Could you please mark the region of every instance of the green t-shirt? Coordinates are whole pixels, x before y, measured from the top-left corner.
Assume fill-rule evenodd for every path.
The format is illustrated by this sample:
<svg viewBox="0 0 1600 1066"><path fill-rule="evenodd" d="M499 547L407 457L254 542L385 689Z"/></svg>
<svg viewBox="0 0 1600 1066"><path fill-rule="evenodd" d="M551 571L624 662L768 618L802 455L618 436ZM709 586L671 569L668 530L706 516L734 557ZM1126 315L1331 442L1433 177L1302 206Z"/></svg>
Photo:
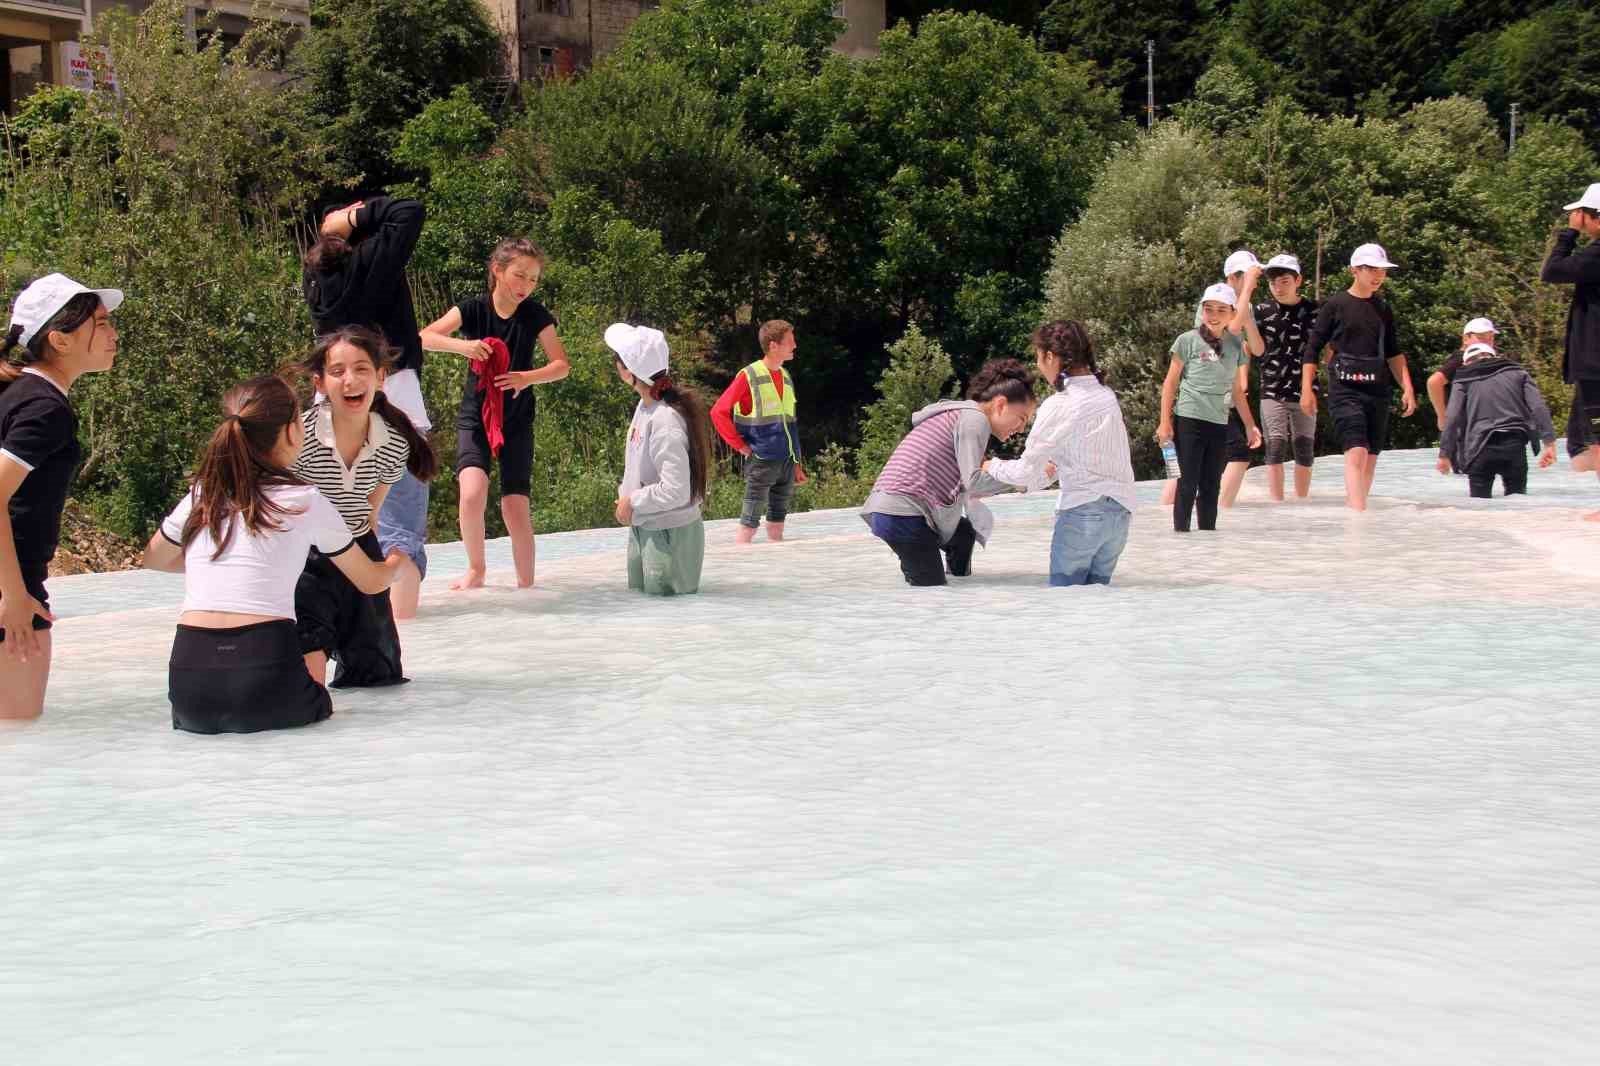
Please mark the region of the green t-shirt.
<svg viewBox="0 0 1600 1066"><path fill-rule="evenodd" d="M1220 356L1201 336L1197 329L1182 334L1173 344L1172 354L1184 364L1173 415L1219 423L1227 423L1228 401L1237 371L1244 361L1244 351L1241 339L1230 332L1223 332Z"/></svg>

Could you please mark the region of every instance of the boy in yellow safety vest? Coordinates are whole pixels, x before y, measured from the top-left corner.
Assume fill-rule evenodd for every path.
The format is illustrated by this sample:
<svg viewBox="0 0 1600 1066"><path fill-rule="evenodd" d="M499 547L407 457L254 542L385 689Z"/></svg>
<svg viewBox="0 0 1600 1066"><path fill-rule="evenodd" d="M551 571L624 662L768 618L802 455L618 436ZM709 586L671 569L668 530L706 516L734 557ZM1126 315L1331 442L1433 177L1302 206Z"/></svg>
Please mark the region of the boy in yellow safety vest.
<svg viewBox="0 0 1600 1066"><path fill-rule="evenodd" d="M739 371L712 409L712 421L723 440L744 458L746 488L737 541L744 545L752 542L765 510L769 541L781 541L794 486L806 480L801 464L801 451L795 415L796 399L793 382L784 365L794 357L796 344L793 326L788 321L774 320L762 324L758 335L764 356Z"/></svg>

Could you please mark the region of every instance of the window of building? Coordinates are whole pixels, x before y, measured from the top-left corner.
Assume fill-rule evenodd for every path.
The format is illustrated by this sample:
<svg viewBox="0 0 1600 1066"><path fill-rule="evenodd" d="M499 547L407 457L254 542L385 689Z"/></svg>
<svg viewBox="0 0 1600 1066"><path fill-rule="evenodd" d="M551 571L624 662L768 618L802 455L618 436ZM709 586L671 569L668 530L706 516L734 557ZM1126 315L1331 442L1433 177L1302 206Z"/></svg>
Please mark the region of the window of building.
<svg viewBox="0 0 1600 1066"><path fill-rule="evenodd" d="M50 81L45 65L45 47L41 44L5 48L3 55L7 61L5 74L6 88L5 110L14 112L17 106L37 89Z"/></svg>
<svg viewBox="0 0 1600 1066"><path fill-rule="evenodd" d="M572 15L571 0L534 0L534 12L544 14L552 14L562 16L568 16Z"/></svg>
<svg viewBox="0 0 1600 1066"><path fill-rule="evenodd" d="M537 75L544 79L553 79L557 72L558 52L555 47L541 46L536 48L537 66Z"/></svg>

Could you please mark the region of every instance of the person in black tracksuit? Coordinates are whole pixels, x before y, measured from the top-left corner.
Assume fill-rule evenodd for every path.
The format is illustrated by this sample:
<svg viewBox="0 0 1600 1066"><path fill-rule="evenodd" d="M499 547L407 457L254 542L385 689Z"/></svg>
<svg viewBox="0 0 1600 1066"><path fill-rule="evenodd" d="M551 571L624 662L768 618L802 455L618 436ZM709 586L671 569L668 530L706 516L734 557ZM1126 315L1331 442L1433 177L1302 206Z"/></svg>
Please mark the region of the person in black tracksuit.
<svg viewBox="0 0 1600 1066"><path fill-rule="evenodd" d="M409 419L418 433L426 436L432 428L423 399L421 380L424 354L406 270L424 224L424 206L417 200L379 196L328 212L318 239L305 256L303 276L304 295L319 338L351 325L376 330L396 351L394 366L382 387L388 401ZM429 485L408 474L391 489L377 518L376 535L385 554L395 549L407 556L392 591L395 618L411 618L427 568L426 544Z"/></svg>
<svg viewBox="0 0 1600 1066"><path fill-rule="evenodd" d="M1548 407L1528 371L1487 344L1474 343L1465 351L1462 367L1455 376L1443 432L1438 467L1441 472L1461 471L1469 477L1469 494L1475 498L1490 498L1496 475L1503 480L1505 495L1525 494L1528 474L1527 445L1535 439L1544 443L1538 462L1542 469L1554 463L1555 431Z"/></svg>
<svg viewBox="0 0 1600 1066"><path fill-rule="evenodd" d="M1554 245L1541 270L1541 282L1573 285L1574 292L1568 318L1562 367L1564 380L1574 389L1567 431L1569 457L1574 470L1600 472L1600 182L1590 186L1581 200L1566 206L1568 227L1558 230ZM1589 238L1589 243L1579 250L1576 246L1580 235ZM1600 521L1600 510L1585 516L1590 521Z"/></svg>

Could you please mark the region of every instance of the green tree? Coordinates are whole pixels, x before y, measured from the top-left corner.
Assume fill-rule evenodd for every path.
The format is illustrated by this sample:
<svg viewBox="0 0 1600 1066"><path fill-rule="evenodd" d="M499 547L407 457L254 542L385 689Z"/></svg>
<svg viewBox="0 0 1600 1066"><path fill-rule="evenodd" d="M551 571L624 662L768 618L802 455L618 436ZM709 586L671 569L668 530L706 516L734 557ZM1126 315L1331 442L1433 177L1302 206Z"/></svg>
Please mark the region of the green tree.
<svg viewBox="0 0 1600 1066"><path fill-rule="evenodd" d="M1102 72L1105 82L1120 91L1122 114L1143 119L1146 97L1146 40L1155 41L1157 66L1155 88L1158 117L1165 115L1174 104L1188 97L1205 67L1218 35L1219 16L1226 8L1226 0L1140 0L1114 5L1085 0L1052 0L1039 17L1039 36L1043 47L1094 63Z"/></svg>

